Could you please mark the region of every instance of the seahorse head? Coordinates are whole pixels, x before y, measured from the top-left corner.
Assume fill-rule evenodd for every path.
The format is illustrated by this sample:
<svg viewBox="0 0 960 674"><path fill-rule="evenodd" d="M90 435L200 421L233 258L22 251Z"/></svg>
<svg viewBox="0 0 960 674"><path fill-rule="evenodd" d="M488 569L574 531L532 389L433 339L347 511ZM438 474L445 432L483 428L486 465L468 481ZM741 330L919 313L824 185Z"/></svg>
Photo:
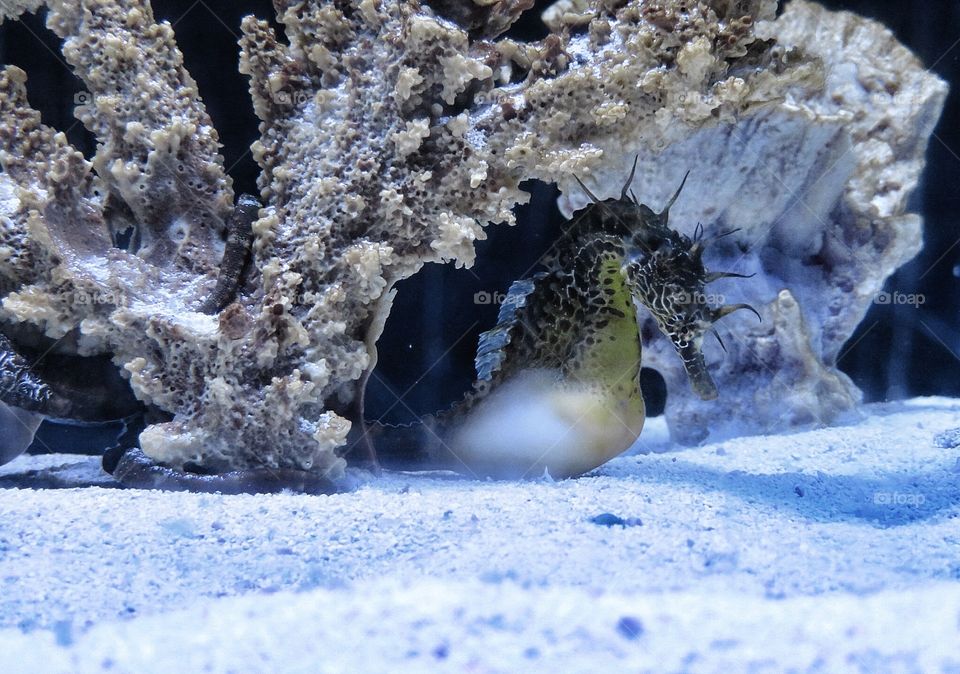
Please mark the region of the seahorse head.
<svg viewBox="0 0 960 674"><path fill-rule="evenodd" d="M627 183L619 202L629 209L631 235L625 241L625 274L635 302L648 310L655 319L662 333L671 341L681 360L695 392L704 400L717 398L717 388L707 369L702 350L703 338L709 330L715 332L712 325L724 316L739 309L746 309L760 315L747 304L711 306L705 289L707 284L718 279L732 277L744 278L744 275L728 272L708 272L702 259L705 244L699 224L693 239L668 227L669 209L679 196L687 177L663 210L657 214L644 204L638 203L634 195L627 196Z"/></svg>
<svg viewBox="0 0 960 674"><path fill-rule="evenodd" d="M672 343L682 361L693 388L702 399L717 398L717 389L707 369L702 350L703 338L714 322L714 310L708 305L705 291L706 273L702 262L686 238L671 231L672 236L660 239L652 249L636 248L628 253L625 269L628 282L635 302L647 309L656 321L661 331Z"/></svg>

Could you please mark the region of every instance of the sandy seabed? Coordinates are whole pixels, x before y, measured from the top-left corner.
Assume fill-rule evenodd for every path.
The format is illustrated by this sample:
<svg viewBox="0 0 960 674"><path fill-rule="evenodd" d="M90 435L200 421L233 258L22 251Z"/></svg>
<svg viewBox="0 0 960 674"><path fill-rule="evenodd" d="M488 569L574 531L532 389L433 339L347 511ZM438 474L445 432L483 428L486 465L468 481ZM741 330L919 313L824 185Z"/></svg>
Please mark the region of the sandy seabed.
<svg viewBox="0 0 960 674"><path fill-rule="evenodd" d="M0 672L19 672L724 672L960 672L960 448L933 442L938 433L960 426L960 399L925 398L869 407L847 425L792 434L746 437L684 449L670 445L662 419L650 420L635 452L575 481L484 482L438 475L392 474L348 494L227 496L110 489L96 459L64 455L22 457L0 471ZM68 488L28 488L33 470L56 475Z"/></svg>

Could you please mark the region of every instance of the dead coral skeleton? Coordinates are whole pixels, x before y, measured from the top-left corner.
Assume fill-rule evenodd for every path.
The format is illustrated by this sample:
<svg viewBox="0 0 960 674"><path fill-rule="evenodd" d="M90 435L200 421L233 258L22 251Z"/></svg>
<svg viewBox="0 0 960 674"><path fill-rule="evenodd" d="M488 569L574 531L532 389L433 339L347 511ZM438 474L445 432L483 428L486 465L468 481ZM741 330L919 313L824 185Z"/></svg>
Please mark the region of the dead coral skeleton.
<svg viewBox="0 0 960 674"><path fill-rule="evenodd" d="M376 346L398 282L432 261L470 265L485 223L513 221L512 206L527 199L517 185L528 177L558 182L569 193L577 173L601 199L613 194L635 153L641 157L636 180L656 203L689 167L699 191L674 216L675 223L704 224L708 234L742 225L717 267L764 272L742 286L774 327L748 333L714 378L734 394L711 410L698 407L661 343L648 351L671 386L670 427L680 438L698 440L721 418L763 425L788 408L825 419L856 402L856 390L835 368L835 356L884 279L919 246L919 218L903 214L946 89L883 29L871 22L794 0L777 19L775 0L566 2L547 18L554 32L536 44L496 38L527 5L523 0L482 3L464 12L461 4L360 0L274 2L284 39L265 20L244 19L240 70L248 76L261 136L254 144L263 207L252 227L250 264L241 264L235 297L218 314L217 276L232 284L233 267L219 269L234 199L213 128L167 23L156 23L147 0L22 0L2 4L2 19L47 5L49 27L64 40L63 54L92 96L77 116L98 139L97 153L88 161L28 106L24 72L8 66L0 76L0 317L6 326L29 326L65 343L76 357L110 357L141 402L165 417L139 436L145 455L173 468L307 470L338 479L357 383L376 364ZM119 248L115 236L134 228L136 247ZM764 390L777 409L744 404ZM888 92L910 92L910 106ZM756 269L774 257L778 268Z"/></svg>

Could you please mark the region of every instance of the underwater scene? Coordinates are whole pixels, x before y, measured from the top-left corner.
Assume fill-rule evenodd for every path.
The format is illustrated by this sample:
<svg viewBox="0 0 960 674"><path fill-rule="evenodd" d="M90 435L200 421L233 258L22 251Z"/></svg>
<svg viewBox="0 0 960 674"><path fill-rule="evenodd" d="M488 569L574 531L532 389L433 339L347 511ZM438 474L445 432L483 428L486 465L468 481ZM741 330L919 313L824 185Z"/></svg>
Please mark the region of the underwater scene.
<svg viewBox="0 0 960 674"><path fill-rule="evenodd" d="M824 0L0 0L0 672L931 672L960 673L960 100L960 3Z"/></svg>

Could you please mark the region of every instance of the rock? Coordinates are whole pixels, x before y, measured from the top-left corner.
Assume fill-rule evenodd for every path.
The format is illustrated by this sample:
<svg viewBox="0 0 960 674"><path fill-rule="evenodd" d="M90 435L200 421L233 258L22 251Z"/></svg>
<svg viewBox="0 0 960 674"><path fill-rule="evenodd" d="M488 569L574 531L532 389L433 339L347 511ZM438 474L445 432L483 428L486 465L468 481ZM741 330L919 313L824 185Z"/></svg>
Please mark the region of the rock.
<svg viewBox="0 0 960 674"><path fill-rule="evenodd" d="M602 526L612 527L613 526L620 526L625 528L629 526L642 526L642 521L638 518L629 518L625 519L611 513L603 513L591 518L589 522Z"/></svg>
<svg viewBox="0 0 960 674"><path fill-rule="evenodd" d="M637 640L644 634L645 630L643 623L637 618L630 616L623 616L618 620L616 628L618 632L627 640Z"/></svg>

